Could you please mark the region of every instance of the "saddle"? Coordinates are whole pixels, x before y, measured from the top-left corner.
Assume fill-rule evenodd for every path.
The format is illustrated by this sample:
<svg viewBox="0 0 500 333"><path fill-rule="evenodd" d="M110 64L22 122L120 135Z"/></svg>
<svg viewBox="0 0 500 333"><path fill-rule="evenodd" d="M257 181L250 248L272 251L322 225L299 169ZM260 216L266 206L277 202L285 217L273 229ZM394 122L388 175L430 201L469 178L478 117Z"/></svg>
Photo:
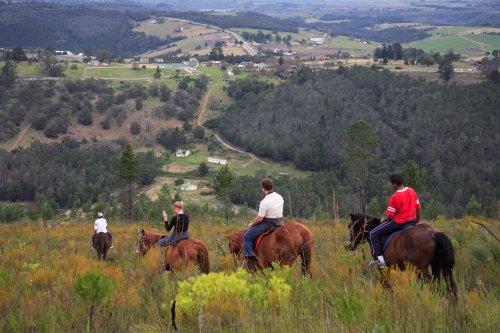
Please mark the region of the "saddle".
<svg viewBox="0 0 500 333"><path fill-rule="evenodd" d="M180 237L170 244L170 247L175 247L180 243L185 240L187 240L191 238L188 236L182 236Z"/></svg>
<svg viewBox="0 0 500 333"><path fill-rule="evenodd" d="M282 226L280 225L275 225L260 235L257 239L254 244L254 250L255 254L257 252L261 242L263 239L265 237L269 235Z"/></svg>
<svg viewBox="0 0 500 333"><path fill-rule="evenodd" d="M416 225L416 222L408 222L403 229L395 232L391 234L385 235L382 239L383 248L383 252L385 252L391 241L395 236L409 229L410 229Z"/></svg>

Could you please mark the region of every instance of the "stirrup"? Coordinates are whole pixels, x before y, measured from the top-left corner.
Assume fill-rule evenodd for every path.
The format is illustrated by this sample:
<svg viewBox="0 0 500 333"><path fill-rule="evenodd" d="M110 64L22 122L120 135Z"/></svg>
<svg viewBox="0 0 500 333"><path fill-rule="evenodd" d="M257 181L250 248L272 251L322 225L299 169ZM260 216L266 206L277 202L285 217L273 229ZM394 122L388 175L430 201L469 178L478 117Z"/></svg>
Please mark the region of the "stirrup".
<svg viewBox="0 0 500 333"><path fill-rule="evenodd" d="M374 260L369 263L369 267L371 268L376 267L376 268L387 267L385 266L387 265L382 262L378 260Z"/></svg>

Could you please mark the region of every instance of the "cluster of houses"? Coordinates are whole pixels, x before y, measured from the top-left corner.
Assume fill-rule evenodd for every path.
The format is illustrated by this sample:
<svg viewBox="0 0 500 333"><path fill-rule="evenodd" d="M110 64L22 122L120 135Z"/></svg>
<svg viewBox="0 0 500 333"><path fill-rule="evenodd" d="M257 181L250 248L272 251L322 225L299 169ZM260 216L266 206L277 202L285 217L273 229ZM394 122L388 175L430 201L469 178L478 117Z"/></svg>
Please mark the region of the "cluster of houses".
<svg viewBox="0 0 500 333"><path fill-rule="evenodd" d="M198 190L198 186L189 182L187 182L177 187L182 191L193 191ZM225 159L214 157L208 157L207 160L210 163L216 164L225 165L229 162ZM187 157L191 155L191 150L179 149L175 152L176 157L183 158Z"/></svg>
<svg viewBox="0 0 500 333"><path fill-rule="evenodd" d="M181 65L189 67L197 67L201 64L200 63L195 57L190 58L189 61L185 61L181 63L170 63L166 62L164 58L158 57L151 58L145 57L140 57L138 58L129 58L123 59L125 63L140 63L147 64L151 63L160 64L170 65L172 64Z"/></svg>
<svg viewBox="0 0 500 333"><path fill-rule="evenodd" d="M207 160L210 163L216 164L225 165L228 163L227 159L218 158L216 157L208 157ZM176 152L176 157L182 158L187 157L191 155L191 151L189 150L178 149Z"/></svg>

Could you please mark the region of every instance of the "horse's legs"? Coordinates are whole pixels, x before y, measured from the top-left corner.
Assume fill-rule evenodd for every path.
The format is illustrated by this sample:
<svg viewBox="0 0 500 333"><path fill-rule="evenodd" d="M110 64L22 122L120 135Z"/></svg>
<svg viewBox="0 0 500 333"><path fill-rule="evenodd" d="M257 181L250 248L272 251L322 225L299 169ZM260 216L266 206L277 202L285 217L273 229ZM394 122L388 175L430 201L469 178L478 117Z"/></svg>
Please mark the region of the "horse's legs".
<svg viewBox="0 0 500 333"><path fill-rule="evenodd" d="M300 255L301 257L301 266L302 274L305 276L311 276L310 266L311 264L312 250L310 245L308 244L307 244L302 247Z"/></svg>
<svg viewBox="0 0 500 333"><path fill-rule="evenodd" d="M427 267L420 267L418 268L419 272L419 277L424 280L423 281L428 283L432 281L432 277L430 273L429 272Z"/></svg>

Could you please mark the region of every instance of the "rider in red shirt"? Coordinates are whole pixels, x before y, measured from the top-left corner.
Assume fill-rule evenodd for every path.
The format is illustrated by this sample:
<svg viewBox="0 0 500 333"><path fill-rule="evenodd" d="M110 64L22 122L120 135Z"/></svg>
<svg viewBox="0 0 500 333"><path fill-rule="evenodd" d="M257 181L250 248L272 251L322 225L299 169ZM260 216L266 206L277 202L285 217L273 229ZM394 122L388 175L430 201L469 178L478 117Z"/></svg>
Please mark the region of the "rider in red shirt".
<svg viewBox="0 0 500 333"><path fill-rule="evenodd" d="M387 216L381 220L382 223L370 232L370 239L372 246L374 256L378 259L370 263L370 267L381 267L386 265L383 255L383 250L382 239L384 235L393 233L406 228L410 224L419 223L421 218L421 206L416 192L412 188L403 186L403 178L398 175L391 175L390 180L391 186L396 192L391 196L388 207L386 211Z"/></svg>

